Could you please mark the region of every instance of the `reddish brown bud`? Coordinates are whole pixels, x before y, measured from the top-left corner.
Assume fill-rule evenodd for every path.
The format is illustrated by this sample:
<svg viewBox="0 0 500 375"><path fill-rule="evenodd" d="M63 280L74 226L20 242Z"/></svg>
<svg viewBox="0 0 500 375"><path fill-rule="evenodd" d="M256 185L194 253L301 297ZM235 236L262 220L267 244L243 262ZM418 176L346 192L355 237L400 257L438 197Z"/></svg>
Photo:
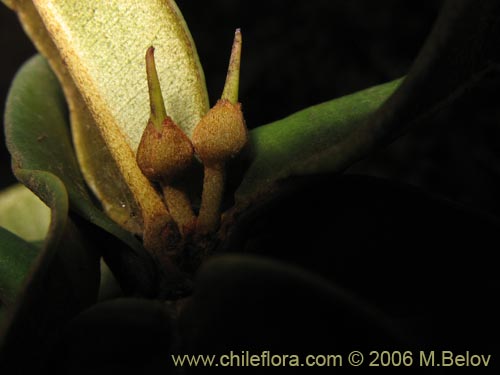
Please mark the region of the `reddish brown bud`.
<svg viewBox="0 0 500 375"><path fill-rule="evenodd" d="M241 109L241 103L233 104L229 100L221 99L217 103L199 122L193 133L192 139L196 152L204 163L212 164L223 162L237 155L245 145L248 137L247 130Z"/></svg>
<svg viewBox="0 0 500 375"><path fill-rule="evenodd" d="M187 168L188 168L192 161L194 153L192 143L179 127L168 116L163 120L161 129L159 131L150 120L149 121L142 136L137 152L137 162L143 174L151 181L169 181Z"/></svg>

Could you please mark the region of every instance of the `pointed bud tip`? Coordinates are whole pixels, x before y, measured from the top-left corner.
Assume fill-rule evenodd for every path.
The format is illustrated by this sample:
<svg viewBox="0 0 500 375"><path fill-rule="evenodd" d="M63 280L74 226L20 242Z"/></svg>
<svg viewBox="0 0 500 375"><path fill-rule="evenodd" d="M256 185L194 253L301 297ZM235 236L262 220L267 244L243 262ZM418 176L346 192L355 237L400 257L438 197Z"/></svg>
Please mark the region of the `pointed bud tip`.
<svg viewBox="0 0 500 375"><path fill-rule="evenodd" d="M239 81L241 60L242 40L241 29L236 29L232 47L229 65L225 84L221 98L229 101L235 105L238 101Z"/></svg>
<svg viewBox="0 0 500 375"><path fill-rule="evenodd" d="M163 120L167 117L166 111L160 85L159 78L157 72L154 53L155 49L152 45L146 50L146 68L150 105L150 120L157 129L157 130L161 130Z"/></svg>
<svg viewBox="0 0 500 375"><path fill-rule="evenodd" d="M147 49L146 54L146 59L149 59L154 58L154 53L155 49L154 46L151 46Z"/></svg>
<svg viewBox="0 0 500 375"><path fill-rule="evenodd" d="M154 69L155 72L156 70L155 57L155 49L152 45L147 49L145 57L146 63L146 71L148 75L148 80L150 79Z"/></svg>

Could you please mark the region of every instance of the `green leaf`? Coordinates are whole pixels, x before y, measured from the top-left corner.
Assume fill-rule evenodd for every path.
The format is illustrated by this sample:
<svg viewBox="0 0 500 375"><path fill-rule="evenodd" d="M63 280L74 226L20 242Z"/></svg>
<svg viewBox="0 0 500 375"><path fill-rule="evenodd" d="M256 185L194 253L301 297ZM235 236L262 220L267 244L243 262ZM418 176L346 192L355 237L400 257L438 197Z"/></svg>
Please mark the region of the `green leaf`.
<svg viewBox="0 0 500 375"><path fill-rule="evenodd" d="M74 153L69 133L66 104L58 82L47 63L41 56L35 56L24 65L14 79L6 104L5 121L5 126L7 145L12 157L12 161L14 172L20 169L26 169L48 171L60 178L67 188L72 207L81 215L94 221L100 220L101 214L93 204L89 196Z"/></svg>
<svg viewBox="0 0 500 375"><path fill-rule="evenodd" d="M136 238L113 222L99 209L95 206L88 193L73 150L69 132L66 104L59 83L45 60L40 56L35 56L24 65L14 79L7 101L5 116L5 126L7 145L12 157L13 169L18 178L21 170L25 169L49 172L60 179L68 193L71 208L83 217L124 242L127 246L114 245L102 247L105 251L104 255L119 281L127 282L128 287L133 288L146 295L151 293L154 276L154 266L150 257ZM32 190L38 195L37 184Z"/></svg>
<svg viewBox="0 0 500 375"><path fill-rule="evenodd" d="M265 211L252 216L238 226L239 234L228 241L223 251L235 251L260 255L296 265L352 291L394 318L414 313L413 323L417 328L424 316L432 319L432 338L444 337L447 326L455 337L446 339L448 343L459 343L455 336L461 336L460 342L493 343L500 332L499 316L500 308L495 308L496 296L500 294L500 275L495 257L499 242L500 222L494 217L395 181L347 174L320 177L265 207ZM419 338L425 338L421 326L415 332ZM478 330L478 324L487 328ZM470 249L459 253L457 249ZM450 328L459 325L461 330Z"/></svg>
<svg viewBox="0 0 500 375"><path fill-rule="evenodd" d="M14 302L19 292L27 274L34 260L39 252L37 248L19 237L0 227L0 302L2 305L9 306Z"/></svg>
<svg viewBox="0 0 500 375"><path fill-rule="evenodd" d="M22 238L26 241L33 242L44 240L47 234L50 218L50 209L34 194L22 184L17 184L6 189L0 192L0 226Z"/></svg>
<svg viewBox="0 0 500 375"><path fill-rule="evenodd" d="M365 154L375 147L386 145L408 129L420 123L460 96L463 92L500 67L500 3L495 0L447 0L434 26L405 79L394 93L360 129L360 134L370 135L359 143L358 147Z"/></svg>
<svg viewBox="0 0 500 375"><path fill-rule="evenodd" d="M500 51L498 45L500 38L500 2L493 0L449 0L445 4L430 34L405 79L376 87L310 108L284 119L251 131L254 144L254 159L236 194L236 199L241 206L247 206L264 195L279 189L282 181L289 177L324 172L339 172L377 148L385 145L400 135L410 127L420 122L460 95L465 89L476 83L489 72L499 67Z"/></svg>
<svg viewBox="0 0 500 375"><path fill-rule="evenodd" d="M0 368L11 369L15 366L17 370L38 366L43 360L43 355L63 324L76 314L96 301L99 284L99 257L93 245L79 230L68 217L68 198L66 190L60 179L48 172L19 169L15 171L18 178L31 189L37 192L42 200L51 208L51 220L49 233L43 247L26 277L16 302L10 307L0 335ZM25 363L16 363L22 352Z"/></svg>
<svg viewBox="0 0 500 375"><path fill-rule="evenodd" d="M123 296L123 292L120 287L117 281L109 268L105 262L101 259L100 266L100 282L98 300L99 302L112 299Z"/></svg>
<svg viewBox="0 0 500 375"><path fill-rule="evenodd" d="M372 345L390 345L399 341L393 327L385 315L352 293L300 268L264 258L245 255L226 255L209 260L199 272L192 301L185 312L183 337L189 345L184 351L198 353L221 353L244 350L268 350L272 352L301 353L345 351Z"/></svg>
<svg viewBox="0 0 500 375"><path fill-rule="evenodd" d="M253 160L236 194L237 203L244 204L267 192L277 188L277 183L287 177L307 174L337 171L345 167L347 158L352 158L355 142L351 137L368 117L392 94L401 81L397 80L377 86L321 104L303 110L286 118L252 130L251 137Z"/></svg>
<svg viewBox="0 0 500 375"><path fill-rule="evenodd" d="M144 53L153 44L157 49L159 75L164 87L167 112L186 133L190 134L200 118L209 108L203 73L192 38L182 15L173 0L114 1L105 3L92 1L38 0L28 1L14 0L12 3L24 28L38 49L49 61L61 83L69 105L73 139L82 171L89 185L103 205L107 214L129 231L142 235L144 246L152 253L159 246L161 234L167 222L171 220L162 198L137 167L135 153L149 114Z"/></svg>
<svg viewBox="0 0 500 375"><path fill-rule="evenodd" d="M79 90L90 105L102 133L120 131L114 135L125 139L134 155L149 117L148 95L144 57L148 47L154 46L159 77L164 83L163 91L167 113L189 136L208 108L208 100L203 73L192 38L180 11L173 0L116 1L105 3L86 0L71 2L63 0L33 0L34 4L47 30L58 49ZM114 157L118 159L128 157L124 150ZM118 141L106 138L107 143Z"/></svg>
<svg viewBox="0 0 500 375"><path fill-rule="evenodd" d="M422 345L441 345L487 352L499 351L496 338L500 334L499 309L496 298L500 293L500 275L495 257L499 242L500 222L492 216L441 198L401 183L372 177L345 174L322 178L266 207L266 211L248 221L240 241L233 243L228 249L260 255L298 266L351 291L405 326L405 332ZM227 281L227 285L235 285L234 281ZM262 276L255 274L256 279ZM217 288L213 285L206 288Z"/></svg>

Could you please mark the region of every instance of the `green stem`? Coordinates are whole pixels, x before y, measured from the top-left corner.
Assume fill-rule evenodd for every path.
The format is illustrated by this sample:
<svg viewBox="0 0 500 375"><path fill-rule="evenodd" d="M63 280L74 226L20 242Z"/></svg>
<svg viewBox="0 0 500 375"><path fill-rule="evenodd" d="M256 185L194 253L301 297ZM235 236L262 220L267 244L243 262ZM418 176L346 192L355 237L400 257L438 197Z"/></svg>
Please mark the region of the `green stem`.
<svg viewBox="0 0 500 375"><path fill-rule="evenodd" d="M222 162L221 164L206 165L204 169L204 176L202 197L202 201L196 227L197 233L203 235L214 232L217 230L220 223L222 197L224 188L224 166Z"/></svg>

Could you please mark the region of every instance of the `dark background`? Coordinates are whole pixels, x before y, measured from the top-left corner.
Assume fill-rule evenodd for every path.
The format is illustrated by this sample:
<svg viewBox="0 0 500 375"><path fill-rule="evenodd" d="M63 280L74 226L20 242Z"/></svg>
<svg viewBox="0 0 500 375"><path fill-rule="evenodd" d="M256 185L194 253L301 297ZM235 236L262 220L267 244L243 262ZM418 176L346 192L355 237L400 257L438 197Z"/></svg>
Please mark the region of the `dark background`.
<svg viewBox="0 0 500 375"><path fill-rule="evenodd" d="M267 0L242 1L228 0L197 1L177 0L193 35L204 69L211 101L214 102L222 91L234 28L242 27L244 43L240 96L249 127L255 127L278 119L308 106L400 77L407 72L431 28L440 8L441 1L359 0L311 0L307 2ZM466 94L455 103L406 136L351 168L351 172L383 176L410 183L454 200L483 209L494 214L500 214L500 203L496 195L500 188L500 111L499 107L500 79L494 74ZM0 112L3 113L5 99L9 85L19 65L35 52L18 23L16 16L2 4L0 8ZM0 188L14 182L2 133L0 141Z"/></svg>

